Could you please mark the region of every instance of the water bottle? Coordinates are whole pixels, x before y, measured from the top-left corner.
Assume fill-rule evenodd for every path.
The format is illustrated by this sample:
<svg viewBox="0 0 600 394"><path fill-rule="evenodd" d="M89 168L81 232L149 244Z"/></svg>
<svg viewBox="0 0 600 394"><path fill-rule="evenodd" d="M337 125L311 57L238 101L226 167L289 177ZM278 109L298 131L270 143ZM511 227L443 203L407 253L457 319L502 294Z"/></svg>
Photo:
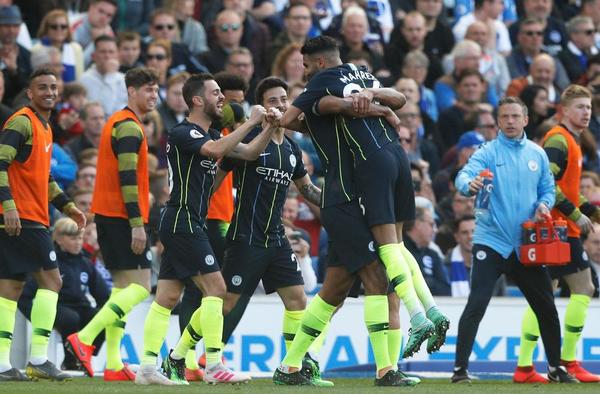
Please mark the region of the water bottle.
<svg viewBox="0 0 600 394"><path fill-rule="evenodd" d="M560 241L563 242L568 242L567 233L567 223L564 219L560 218L558 218L558 219L554 221L554 226L557 233Z"/></svg>
<svg viewBox="0 0 600 394"><path fill-rule="evenodd" d="M522 224L523 230L523 235L522 244L525 245L535 244L536 242L536 225L534 221L528 220Z"/></svg>
<svg viewBox="0 0 600 394"><path fill-rule="evenodd" d="M479 191L476 197L475 204L475 215L477 219L483 218L487 218L489 215L489 206L491 195L493 188L493 173L489 169L485 169L479 174L483 181L483 187Z"/></svg>

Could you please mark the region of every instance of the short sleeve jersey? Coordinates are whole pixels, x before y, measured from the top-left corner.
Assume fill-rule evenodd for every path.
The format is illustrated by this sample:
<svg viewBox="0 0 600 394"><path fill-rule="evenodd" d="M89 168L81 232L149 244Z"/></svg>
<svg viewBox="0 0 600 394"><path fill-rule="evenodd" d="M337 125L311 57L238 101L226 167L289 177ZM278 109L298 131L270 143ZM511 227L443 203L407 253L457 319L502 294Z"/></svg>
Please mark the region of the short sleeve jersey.
<svg viewBox="0 0 600 394"><path fill-rule="evenodd" d="M292 181L304 177L307 173L302 160L301 150L295 142L286 136L280 145L271 140L264 150L255 161L250 161L226 159L221 162L220 167L227 172L233 170L237 191L233 218L228 230L227 238L231 240L240 241L251 245L263 247L282 246L287 243L281 219L283 207L289 186ZM260 127L252 131L243 142L249 142L260 133Z"/></svg>
<svg viewBox="0 0 600 394"><path fill-rule="evenodd" d="M173 232L193 233L197 227L204 228L209 203L217 167L217 163L215 159L200 154L201 147L209 141L218 139L220 135L218 131L211 129L207 132L199 126L185 119L174 127L169 134L166 150L167 150L170 198L166 205L167 209L172 211L175 216L173 223Z"/></svg>
<svg viewBox="0 0 600 394"><path fill-rule="evenodd" d="M392 126L383 117L353 118L337 115L337 126L340 130L344 140L351 152L356 167L387 144L398 140L397 134ZM303 95L308 96L302 100L310 99L313 103L325 96L331 95L343 98L367 88L377 88L381 87L380 81L364 67L359 67L348 63L321 71L310 80Z"/></svg>

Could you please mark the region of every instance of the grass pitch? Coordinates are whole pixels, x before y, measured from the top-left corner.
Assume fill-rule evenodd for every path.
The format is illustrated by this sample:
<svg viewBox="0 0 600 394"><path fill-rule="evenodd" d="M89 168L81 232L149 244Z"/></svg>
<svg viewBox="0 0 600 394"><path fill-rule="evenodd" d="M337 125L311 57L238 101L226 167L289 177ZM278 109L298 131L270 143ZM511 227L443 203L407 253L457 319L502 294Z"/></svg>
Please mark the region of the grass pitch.
<svg viewBox="0 0 600 394"><path fill-rule="evenodd" d="M333 379L336 385L332 388L297 387L275 386L270 379L255 379L248 384L239 386L226 385L210 386L203 383L194 383L187 386L138 386L128 382L111 383L105 382L98 378L93 379L85 378L76 378L69 382L49 382L45 381L17 383L0 383L0 393L35 393L52 394L57 393L64 394L75 393L79 394L88 393L175 393L196 392L200 390L204 393L217 394L244 393L255 394L322 393L350 394L379 393L388 393L399 390L412 393L434 393L447 394L458 393L462 394L477 393L511 394L516 393L565 393L569 392L584 393L600 393L600 384L588 384L566 385L553 384L541 385L519 385L513 384L509 381L477 381L471 384L451 384L445 379L434 379L424 380L419 386L408 388L374 388L372 379L358 378L349 378Z"/></svg>

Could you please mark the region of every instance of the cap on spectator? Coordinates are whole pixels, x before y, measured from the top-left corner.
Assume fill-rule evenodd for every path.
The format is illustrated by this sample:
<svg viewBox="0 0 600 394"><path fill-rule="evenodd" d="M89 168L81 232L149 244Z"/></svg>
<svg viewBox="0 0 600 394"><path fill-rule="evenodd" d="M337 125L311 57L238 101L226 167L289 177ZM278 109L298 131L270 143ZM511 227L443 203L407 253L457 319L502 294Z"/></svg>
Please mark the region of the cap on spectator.
<svg viewBox="0 0 600 394"><path fill-rule="evenodd" d="M465 148L474 147L478 147L485 142L484 137L479 133L475 131L468 131L461 135L458 142L457 146L457 150L459 151Z"/></svg>
<svg viewBox="0 0 600 394"><path fill-rule="evenodd" d="M22 16L20 10L17 5L8 6L0 7L0 25L19 25L23 23Z"/></svg>

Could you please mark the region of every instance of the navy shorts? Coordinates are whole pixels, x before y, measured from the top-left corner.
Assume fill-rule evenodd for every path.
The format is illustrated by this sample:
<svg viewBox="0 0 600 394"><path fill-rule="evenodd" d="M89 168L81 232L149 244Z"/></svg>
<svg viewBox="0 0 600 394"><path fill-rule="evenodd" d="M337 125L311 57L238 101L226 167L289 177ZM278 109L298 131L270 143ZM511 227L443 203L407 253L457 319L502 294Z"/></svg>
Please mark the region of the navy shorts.
<svg viewBox="0 0 600 394"><path fill-rule="evenodd" d="M357 200L354 200L349 202L327 207L321 209L321 222L327 232L329 239L329 244L327 262L328 266L343 266L347 268L348 272L355 273L365 266L378 259L377 246Z"/></svg>
<svg viewBox="0 0 600 394"><path fill-rule="evenodd" d="M7 279L21 281L25 281L28 273L58 268L56 254L53 247L53 242L49 230L40 224L31 223L34 228L27 228L29 222L21 219L22 228L19 236L8 236L4 228L0 228L0 279Z"/></svg>
<svg viewBox="0 0 600 394"><path fill-rule="evenodd" d="M192 233L174 232L167 226L162 226L159 233L160 239L164 247L159 274L159 279L179 280L184 281L189 278L202 274L207 274L220 271L220 267L206 234L203 230L198 227Z"/></svg>
<svg viewBox="0 0 600 394"><path fill-rule="evenodd" d="M229 293L252 295L261 279L266 293L270 294L279 289L291 286L304 285L302 273L296 257L289 244L278 247L270 247L266 248L259 246L249 245L244 242L228 240L226 247L222 272Z"/></svg>
<svg viewBox="0 0 600 394"><path fill-rule="evenodd" d="M570 245L570 253L571 261L569 264L560 266L548 266L548 270L552 279L558 279L564 276L584 270L591 267L589 259L586 252L585 252L580 238L569 237L568 241Z"/></svg>
<svg viewBox="0 0 600 394"><path fill-rule="evenodd" d="M95 219L97 232L98 242L105 266L108 270L124 270L147 269L151 268L152 258L152 254L150 250L149 235L147 239L146 247L142 254L134 254L131 248L131 228L127 219L108 217L96 214Z"/></svg>
<svg viewBox="0 0 600 394"><path fill-rule="evenodd" d="M415 219L415 198L409 161L403 148L395 141L385 146L377 153L372 155L358 166L355 171L357 184L361 197L359 201L370 228L371 226L383 224L394 224L400 222L411 221Z"/></svg>

